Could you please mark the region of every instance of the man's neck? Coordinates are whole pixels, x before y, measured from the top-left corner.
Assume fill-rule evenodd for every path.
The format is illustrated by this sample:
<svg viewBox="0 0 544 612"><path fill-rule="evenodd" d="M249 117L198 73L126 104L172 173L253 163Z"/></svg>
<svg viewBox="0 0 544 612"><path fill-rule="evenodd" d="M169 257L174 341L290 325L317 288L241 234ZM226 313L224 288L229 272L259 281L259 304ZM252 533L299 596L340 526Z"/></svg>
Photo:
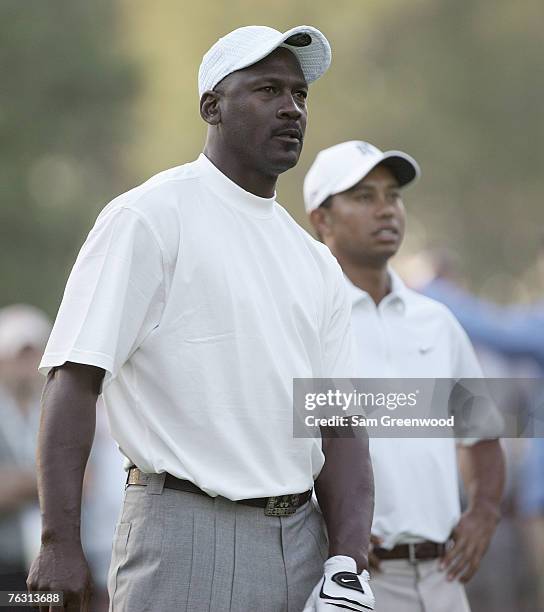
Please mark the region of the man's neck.
<svg viewBox="0 0 544 612"><path fill-rule="evenodd" d="M266 176L259 172L254 168L245 167L236 160L233 155L223 154L207 144L204 149L203 153L222 173L239 186L246 191L260 197L266 198L270 198L274 196L277 180L277 176Z"/></svg>
<svg viewBox="0 0 544 612"><path fill-rule="evenodd" d="M391 281L386 262L379 267L361 266L360 264L347 261L342 261L338 260L345 274L352 283L359 288L369 294L377 306L381 302L383 298L391 292Z"/></svg>

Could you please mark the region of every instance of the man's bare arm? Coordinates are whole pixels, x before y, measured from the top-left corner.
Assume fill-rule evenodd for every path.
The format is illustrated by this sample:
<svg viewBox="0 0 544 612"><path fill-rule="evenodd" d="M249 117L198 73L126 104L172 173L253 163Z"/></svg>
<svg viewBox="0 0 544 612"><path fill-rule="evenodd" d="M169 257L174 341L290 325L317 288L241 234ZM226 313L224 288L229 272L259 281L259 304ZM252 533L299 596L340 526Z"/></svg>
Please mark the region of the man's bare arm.
<svg viewBox="0 0 544 612"><path fill-rule="evenodd" d="M68 610L86 610L90 589L90 574L81 548L80 531L82 486L85 468L93 442L96 418L96 404L105 370L91 366L69 363L55 369L48 376L43 394L37 458L38 476L38 489L42 518L42 547L39 555L31 567L28 583L30 590L43 590L56 589L64 591Z"/></svg>
<svg viewBox="0 0 544 612"><path fill-rule="evenodd" d="M498 440L482 440L471 446L459 448L459 463L468 496L468 508L451 534L455 543L445 556L443 563L448 572L448 579L453 580L457 578L462 582L468 582L476 572L487 549L500 517L500 504L503 494L505 479L505 463L502 449Z"/></svg>
<svg viewBox="0 0 544 612"><path fill-rule="evenodd" d="M336 429L323 427L321 430L323 439L323 451L325 455L325 463L321 472L315 483L315 489L328 531L330 556L343 555L351 557L356 561L359 573L368 567L368 556L371 526L374 507L374 487L372 467L369 453L368 438L364 432L354 432L353 437L338 437Z"/></svg>
<svg viewBox="0 0 544 612"><path fill-rule="evenodd" d="M481 507L486 508L498 520L500 516L500 505L503 495L505 480L505 466L504 455L499 440L483 440L471 446L459 448L459 460L461 473L469 499L469 510Z"/></svg>

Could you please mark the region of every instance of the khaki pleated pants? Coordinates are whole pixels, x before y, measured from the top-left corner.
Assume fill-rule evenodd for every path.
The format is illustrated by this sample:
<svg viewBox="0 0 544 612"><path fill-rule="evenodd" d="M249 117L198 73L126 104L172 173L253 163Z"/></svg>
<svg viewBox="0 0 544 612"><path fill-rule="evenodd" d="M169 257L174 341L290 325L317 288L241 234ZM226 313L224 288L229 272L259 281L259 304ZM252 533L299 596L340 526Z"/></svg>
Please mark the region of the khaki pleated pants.
<svg viewBox="0 0 544 612"><path fill-rule="evenodd" d="M471 612L464 588L458 581L450 582L446 581L446 573L438 569L438 560L418 561L413 563L407 560L387 560L381 562L381 572L374 571L372 575L371 584L376 600L376 612Z"/></svg>

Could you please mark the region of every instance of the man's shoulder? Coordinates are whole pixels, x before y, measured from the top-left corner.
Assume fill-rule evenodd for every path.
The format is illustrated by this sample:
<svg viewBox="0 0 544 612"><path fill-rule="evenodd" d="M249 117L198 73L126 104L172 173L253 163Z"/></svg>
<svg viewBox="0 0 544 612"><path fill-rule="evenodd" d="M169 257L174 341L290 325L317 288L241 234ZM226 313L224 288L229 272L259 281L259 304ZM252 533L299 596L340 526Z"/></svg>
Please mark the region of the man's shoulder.
<svg viewBox="0 0 544 612"><path fill-rule="evenodd" d="M404 288L405 298L414 311L419 312L449 321L455 319L449 308L444 304L433 298L431 298L411 288L406 287Z"/></svg>
<svg viewBox="0 0 544 612"><path fill-rule="evenodd" d="M193 194L195 189L195 182L200 176L195 162L190 162L157 173L141 184L123 193L110 202L106 208L124 207L146 215L154 216L163 212L165 208L177 205L180 200Z"/></svg>
<svg viewBox="0 0 544 612"><path fill-rule="evenodd" d="M438 324L449 330L453 337L466 334L458 320L448 306L437 300L424 295L414 289L405 288L405 297L409 307L408 309L412 317L417 317L419 321L424 321L431 325Z"/></svg>
<svg viewBox="0 0 544 612"><path fill-rule="evenodd" d="M286 226L297 235L307 251L309 252L319 265L339 271L339 266L336 259L333 255L328 247L313 237L305 228L300 225L282 205L276 203L278 214Z"/></svg>
<svg viewBox="0 0 544 612"><path fill-rule="evenodd" d="M195 181L199 176L198 170L192 162L163 171L153 176L140 185L116 197L103 208L96 221L94 229L99 231L120 215L128 215L136 222L146 227L148 234L152 234L163 250L167 251L169 260L174 258L177 251L181 234L181 225L179 212L181 203L192 203L197 196Z"/></svg>

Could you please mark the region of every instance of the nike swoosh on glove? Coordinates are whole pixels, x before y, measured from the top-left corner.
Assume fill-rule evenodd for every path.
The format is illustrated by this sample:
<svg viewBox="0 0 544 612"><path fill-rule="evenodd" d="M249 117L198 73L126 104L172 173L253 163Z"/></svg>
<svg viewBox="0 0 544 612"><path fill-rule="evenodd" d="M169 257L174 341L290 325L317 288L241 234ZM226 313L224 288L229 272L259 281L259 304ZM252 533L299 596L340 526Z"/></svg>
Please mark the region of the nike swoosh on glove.
<svg viewBox="0 0 544 612"><path fill-rule="evenodd" d="M324 565L324 575L314 589L306 603L303 612L331 612L345 610L350 610L356 612L365 612L369 610L374 610L375 599L369 584L370 577L366 570L358 575L355 561L351 557L343 556L336 556L327 560Z"/></svg>

